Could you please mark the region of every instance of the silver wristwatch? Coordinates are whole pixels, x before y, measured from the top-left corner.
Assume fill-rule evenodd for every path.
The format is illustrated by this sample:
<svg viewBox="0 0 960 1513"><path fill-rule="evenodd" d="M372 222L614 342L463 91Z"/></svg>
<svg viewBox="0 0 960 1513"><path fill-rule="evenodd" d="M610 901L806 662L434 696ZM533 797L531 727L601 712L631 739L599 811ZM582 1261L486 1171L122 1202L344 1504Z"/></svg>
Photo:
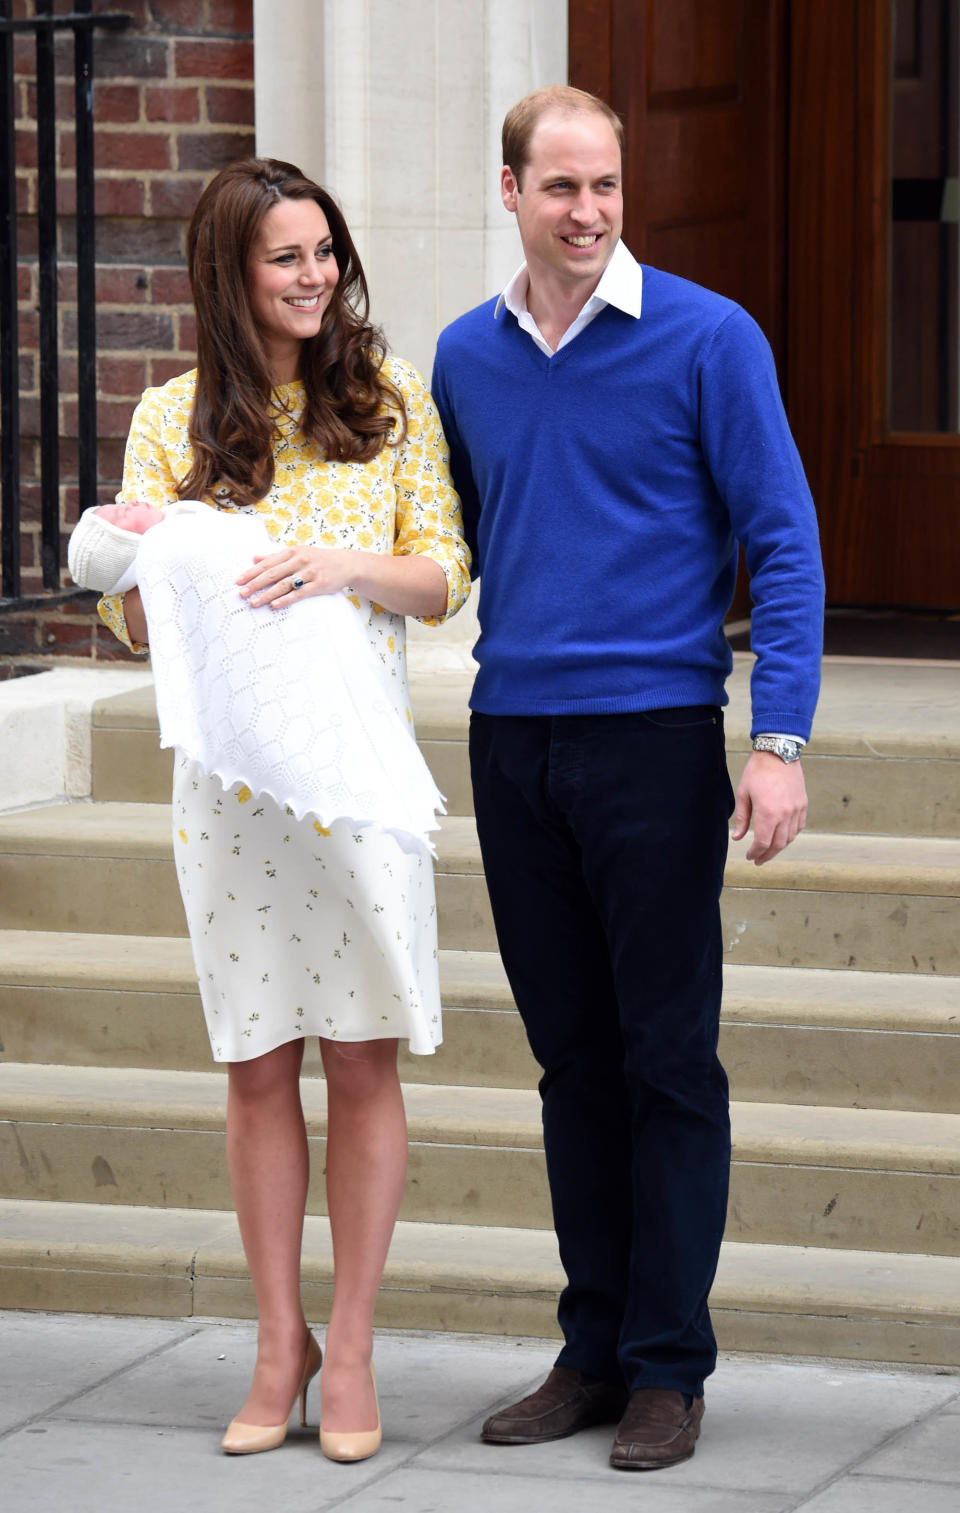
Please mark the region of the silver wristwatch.
<svg viewBox="0 0 960 1513"><path fill-rule="evenodd" d="M786 763L791 763L800 759L802 752L803 745L801 741L784 736L760 734L754 737L752 742L753 750L771 752L777 755Z"/></svg>

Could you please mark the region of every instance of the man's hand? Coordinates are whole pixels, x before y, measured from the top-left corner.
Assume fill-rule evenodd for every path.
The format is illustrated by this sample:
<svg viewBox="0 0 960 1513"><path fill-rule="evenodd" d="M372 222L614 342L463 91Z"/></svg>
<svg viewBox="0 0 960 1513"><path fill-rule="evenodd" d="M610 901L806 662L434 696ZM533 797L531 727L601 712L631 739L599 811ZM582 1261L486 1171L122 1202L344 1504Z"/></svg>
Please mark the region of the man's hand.
<svg viewBox="0 0 960 1513"><path fill-rule="evenodd" d="M760 865L770 860L794 840L804 826L807 812L807 796L800 762L786 763L773 752L754 752L748 761L737 789L732 838L738 841L745 836L752 822L754 834L746 859Z"/></svg>

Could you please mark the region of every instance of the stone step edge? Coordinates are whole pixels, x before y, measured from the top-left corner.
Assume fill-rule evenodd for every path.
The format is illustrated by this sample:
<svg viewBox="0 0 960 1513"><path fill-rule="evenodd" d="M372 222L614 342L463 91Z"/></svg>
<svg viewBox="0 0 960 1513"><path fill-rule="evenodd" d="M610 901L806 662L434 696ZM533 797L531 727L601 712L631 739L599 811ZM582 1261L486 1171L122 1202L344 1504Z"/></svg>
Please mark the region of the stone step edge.
<svg viewBox="0 0 960 1513"><path fill-rule="evenodd" d="M724 968L724 1021L736 1024L920 1034L960 1035L960 977L733 964ZM195 995L199 992L188 938L0 929L0 987L14 987ZM443 949L438 953L444 1007L515 1013L515 1006L500 960L496 952Z"/></svg>
<svg viewBox="0 0 960 1513"><path fill-rule="evenodd" d="M788 849L762 868L746 861L745 843L730 850L725 871L724 888L879 894L912 894L948 897L960 896L960 838L823 832L805 831ZM483 868L473 816L447 816L437 840L437 871L442 874L481 874Z"/></svg>
<svg viewBox="0 0 960 1513"><path fill-rule="evenodd" d="M938 1327L960 1325L960 1258L725 1242L711 1298L711 1307L765 1313L794 1312L865 1320L873 1318ZM164 1275L193 1279L209 1276L246 1280L247 1271L233 1214L204 1210L160 1209L0 1199L0 1293L4 1270L29 1266L39 1271L67 1268L140 1276ZM385 1289L416 1289L434 1293L472 1291L554 1298L564 1282L552 1232L489 1227L481 1228L400 1221L396 1227L384 1276ZM329 1224L324 1216L306 1216L302 1273L306 1282L329 1282L333 1272Z"/></svg>
<svg viewBox="0 0 960 1513"><path fill-rule="evenodd" d="M960 897L960 838L847 834L807 831L775 861L759 869L738 853L729 857L725 878L727 888L758 888L795 891L925 895L941 897ZM0 817L0 855L28 855L38 858L85 857L89 859L171 861L173 852L169 805L112 802L57 804ZM439 874L481 875L483 866L472 816L447 816L436 839Z"/></svg>
<svg viewBox="0 0 960 1513"><path fill-rule="evenodd" d="M0 928L0 987L26 987L198 995L197 978L188 937L121 935ZM516 1011L497 952L447 950L439 952L440 975L448 1000L458 1006Z"/></svg>
<svg viewBox="0 0 960 1513"><path fill-rule="evenodd" d="M886 760L950 760L960 754L957 731L947 731L933 713L941 699L949 696L956 670L949 663L932 664L937 690L930 695L926 720L917 718L914 705L898 724L870 728L868 716L861 716L851 723L844 686L831 696L831 684L844 676L832 669L852 666L859 690L869 678L874 696L865 702L871 712L898 702L902 680L926 676L923 669L931 664L888 658L874 659L831 657L825 659L823 689L807 756L834 756ZM469 716L468 702L476 668L419 671L411 664L409 681L410 699L420 740L466 742ZM152 688L105 696L94 703L91 719L95 730L158 730ZM724 712L728 752L749 749L749 679L754 660L749 653L734 653L734 671L728 683L731 701ZM887 670L893 675L893 689Z"/></svg>
<svg viewBox="0 0 960 1513"><path fill-rule="evenodd" d="M731 1107L735 1163L960 1177L960 1114L735 1101ZM143 1070L0 1062L0 1104L7 1124L218 1133L224 1128L225 1083L221 1073ZM411 1144L542 1151L539 1098L534 1090L410 1083L403 1084ZM308 1133L321 1137L325 1128L325 1084L321 1078L304 1077L301 1086Z"/></svg>

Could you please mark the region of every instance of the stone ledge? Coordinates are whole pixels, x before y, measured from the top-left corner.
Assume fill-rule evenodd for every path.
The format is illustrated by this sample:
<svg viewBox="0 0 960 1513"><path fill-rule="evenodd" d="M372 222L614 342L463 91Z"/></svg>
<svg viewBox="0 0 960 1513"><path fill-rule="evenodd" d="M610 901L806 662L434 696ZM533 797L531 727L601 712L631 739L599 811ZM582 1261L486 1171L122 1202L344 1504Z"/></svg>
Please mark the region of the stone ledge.
<svg viewBox="0 0 960 1513"><path fill-rule="evenodd" d="M11 678L0 683L0 810L7 811L67 798L90 797L92 776L91 737L92 712L96 702L110 692L127 692L151 682L148 670L58 666L40 676Z"/></svg>

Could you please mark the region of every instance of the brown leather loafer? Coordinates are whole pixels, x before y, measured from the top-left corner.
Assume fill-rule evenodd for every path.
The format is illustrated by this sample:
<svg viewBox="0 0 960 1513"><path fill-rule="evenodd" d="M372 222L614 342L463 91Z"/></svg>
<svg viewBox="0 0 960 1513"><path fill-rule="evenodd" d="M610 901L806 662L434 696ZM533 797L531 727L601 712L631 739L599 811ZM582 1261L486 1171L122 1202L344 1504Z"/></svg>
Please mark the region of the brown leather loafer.
<svg viewBox="0 0 960 1513"><path fill-rule="evenodd" d="M535 1444L569 1436L591 1425L616 1422L624 1408L626 1397L624 1389L585 1379L578 1370L555 1366L539 1389L528 1397L495 1413L483 1425L481 1436L484 1442L502 1444Z"/></svg>
<svg viewBox="0 0 960 1513"><path fill-rule="evenodd" d="M686 1407L683 1395L678 1391L654 1388L633 1391L617 1431L610 1456L610 1465L620 1469L650 1470L674 1465L693 1456L704 1412L704 1397L695 1397L690 1408Z"/></svg>

